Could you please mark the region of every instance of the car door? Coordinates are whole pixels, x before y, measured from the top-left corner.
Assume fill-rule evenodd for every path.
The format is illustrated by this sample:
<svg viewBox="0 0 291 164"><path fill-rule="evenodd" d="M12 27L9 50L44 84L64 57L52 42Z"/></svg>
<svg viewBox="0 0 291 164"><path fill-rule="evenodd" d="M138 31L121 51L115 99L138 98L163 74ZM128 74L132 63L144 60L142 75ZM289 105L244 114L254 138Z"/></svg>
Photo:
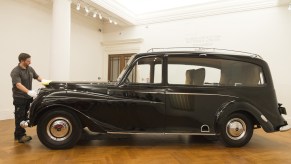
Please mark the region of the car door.
<svg viewBox="0 0 291 164"><path fill-rule="evenodd" d="M161 57L154 56L139 57L124 75L123 82L117 86L113 86L108 89L108 94L116 100L110 100L112 113L114 120L111 120L111 124L121 129L120 131L137 133L144 132L163 132L164 128L165 118L165 89L162 84L162 66L163 61Z"/></svg>
<svg viewBox="0 0 291 164"><path fill-rule="evenodd" d="M208 59L205 56L201 57L198 55L193 54L184 56L182 55L174 56L176 55L169 55L167 59L167 82L168 84L166 90L166 123L165 132L184 133L215 133L214 129L217 110L221 107L223 103L228 102L233 99L227 95L224 95L218 85L220 78L220 70L216 64L216 62Z"/></svg>

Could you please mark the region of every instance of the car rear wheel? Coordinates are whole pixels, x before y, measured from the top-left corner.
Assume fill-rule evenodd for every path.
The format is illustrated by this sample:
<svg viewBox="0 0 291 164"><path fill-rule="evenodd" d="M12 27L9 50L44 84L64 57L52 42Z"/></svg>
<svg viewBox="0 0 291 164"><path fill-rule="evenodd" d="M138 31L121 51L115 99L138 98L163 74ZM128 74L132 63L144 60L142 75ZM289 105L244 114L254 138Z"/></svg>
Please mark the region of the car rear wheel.
<svg viewBox="0 0 291 164"><path fill-rule="evenodd" d="M39 122L37 126L37 133L40 141L47 147L53 149L65 149L73 147L78 141L80 139L82 132L81 124L79 119L72 113L62 110L54 110L56 111L49 112L45 114L41 117Z"/></svg>
<svg viewBox="0 0 291 164"><path fill-rule="evenodd" d="M239 113L234 113L225 118L221 121L220 130L221 128L221 139L223 143L227 146L232 147L241 147L247 144L250 140L253 134L253 124L252 120L247 117L246 115Z"/></svg>

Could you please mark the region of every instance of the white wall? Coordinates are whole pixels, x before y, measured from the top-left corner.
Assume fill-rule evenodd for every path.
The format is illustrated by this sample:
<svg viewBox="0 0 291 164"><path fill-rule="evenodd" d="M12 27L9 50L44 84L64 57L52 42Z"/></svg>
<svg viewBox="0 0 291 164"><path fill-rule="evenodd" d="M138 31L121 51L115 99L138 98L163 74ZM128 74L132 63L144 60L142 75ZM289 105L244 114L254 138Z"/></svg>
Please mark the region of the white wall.
<svg viewBox="0 0 291 164"><path fill-rule="evenodd" d="M32 62L31 66L34 67L38 74L42 77L50 79L49 74L50 53L51 43L52 10L52 1L21 0L1 0L0 11L0 18L1 22L0 26L1 64L0 74L1 80L0 114L0 120L3 119L13 118L14 107L12 104L12 87L10 75L11 70L18 64L18 57L19 53L24 52L31 54L32 58ZM100 59L102 57L100 43L102 40L102 34L98 30L99 27L98 22L93 22L73 12L72 16L71 39L71 65L70 80L97 80L97 76L102 76L102 67ZM43 86L36 81L33 84L33 89L37 89Z"/></svg>
<svg viewBox="0 0 291 164"><path fill-rule="evenodd" d="M208 47L221 48L245 51L260 54L269 64L272 73L278 100L280 102L287 108L287 112L291 115L291 103L290 99L291 83L291 79L288 72L291 68L291 57L290 53L291 43L291 12L287 10L287 6L235 13L184 20L162 23L143 25L126 28L119 28L111 26L106 26L104 36L104 41L122 40L138 38L142 38L144 42L142 45L141 52L144 52L151 48L172 47L185 47L189 46Z"/></svg>
<svg viewBox="0 0 291 164"><path fill-rule="evenodd" d="M70 76L70 80L77 81L98 81L98 76L102 82L107 76L103 74L103 56L102 54L103 50L100 43L103 38L103 34L98 30L102 30L102 26L96 21L85 19L86 17L82 15L73 12L72 24L71 31L72 31L71 38L71 57Z"/></svg>
<svg viewBox="0 0 291 164"><path fill-rule="evenodd" d="M31 66L35 68L38 74L45 77L49 74L48 70L49 64L49 52L50 44L51 10L47 7L45 7L40 4L25 0L2 0L0 7L0 17L1 23L0 27L1 67L0 71L1 81L0 118L10 118L13 116L14 108L12 104L12 85L10 75L11 70L18 64L18 56L21 52L25 52L31 54L32 58L32 62ZM34 86L39 87L41 86L36 84Z"/></svg>

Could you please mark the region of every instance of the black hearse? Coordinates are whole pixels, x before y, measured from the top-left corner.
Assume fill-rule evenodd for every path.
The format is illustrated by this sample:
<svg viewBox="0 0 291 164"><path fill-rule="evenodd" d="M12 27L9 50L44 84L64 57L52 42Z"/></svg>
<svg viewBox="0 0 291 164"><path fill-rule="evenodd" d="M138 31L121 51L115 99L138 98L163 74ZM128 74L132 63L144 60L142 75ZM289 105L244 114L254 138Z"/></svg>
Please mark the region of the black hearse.
<svg viewBox="0 0 291 164"><path fill-rule="evenodd" d="M30 109L28 126L37 126L37 133L40 140L47 147L53 149L61 149L73 147L81 137L83 129L87 127L90 131L108 134L157 134L199 135L220 137L227 147L241 147L248 143L253 134L253 129L262 128L267 132L285 131L291 129L282 116L287 111L277 101L273 83L269 68L266 62L258 55L235 51L212 49L190 48L190 50L175 51L169 50L153 49L149 52L133 55L119 77L116 82L103 83L91 82L52 82L44 88L40 89L38 96L33 102Z"/></svg>

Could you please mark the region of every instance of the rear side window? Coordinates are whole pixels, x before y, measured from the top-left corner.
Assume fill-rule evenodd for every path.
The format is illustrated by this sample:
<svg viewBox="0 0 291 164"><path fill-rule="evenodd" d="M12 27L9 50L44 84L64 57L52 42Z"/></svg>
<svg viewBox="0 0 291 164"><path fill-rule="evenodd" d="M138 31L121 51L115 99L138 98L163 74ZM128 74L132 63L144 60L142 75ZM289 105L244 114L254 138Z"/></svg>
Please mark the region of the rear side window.
<svg viewBox="0 0 291 164"><path fill-rule="evenodd" d="M168 83L171 84L189 85L204 86L260 86L265 85L264 75L262 71L261 67L254 64L245 62L219 59L196 58L188 57L177 57L170 56L168 59Z"/></svg>

